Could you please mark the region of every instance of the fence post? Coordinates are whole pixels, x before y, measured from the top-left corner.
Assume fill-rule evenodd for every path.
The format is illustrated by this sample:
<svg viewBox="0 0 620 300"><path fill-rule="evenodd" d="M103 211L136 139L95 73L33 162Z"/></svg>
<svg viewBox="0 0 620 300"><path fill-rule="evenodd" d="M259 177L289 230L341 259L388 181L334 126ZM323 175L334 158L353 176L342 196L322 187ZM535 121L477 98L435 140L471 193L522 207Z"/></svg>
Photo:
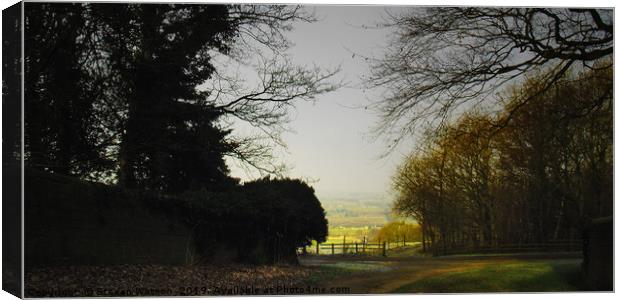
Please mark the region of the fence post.
<svg viewBox="0 0 620 300"><path fill-rule="evenodd" d="M383 255L385 258L386 254L386 243L384 240L383 245Z"/></svg>
<svg viewBox="0 0 620 300"><path fill-rule="evenodd" d="M320 244L317 240L316 249L316 254L319 255L320 248Z"/></svg>
<svg viewBox="0 0 620 300"><path fill-rule="evenodd" d="M366 238L364 235L364 240L362 252L365 254L366 252L366 245L367 243Z"/></svg>
<svg viewBox="0 0 620 300"><path fill-rule="evenodd" d="M333 242L331 245L331 250L333 256L335 253L335 248Z"/></svg>
<svg viewBox="0 0 620 300"><path fill-rule="evenodd" d="M358 254L358 244L359 243L355 242L355 253Z"/></svg>
<svg viewBox="0 0 620 300"><path fill-rule="evenodd" d="M407 235L403 234L403 246L406 246L406 236Z"/></svg>

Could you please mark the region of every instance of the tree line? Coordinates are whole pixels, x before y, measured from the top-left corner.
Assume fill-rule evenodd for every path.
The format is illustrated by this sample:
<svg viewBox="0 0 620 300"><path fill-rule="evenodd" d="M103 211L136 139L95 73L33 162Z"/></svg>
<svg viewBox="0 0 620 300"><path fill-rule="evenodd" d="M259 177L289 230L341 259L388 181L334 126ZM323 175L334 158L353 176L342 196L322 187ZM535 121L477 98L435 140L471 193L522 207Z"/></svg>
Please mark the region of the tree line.
<svg viewBox="0 0 620 300"><path fill-rule="evenodd" d="M540 71L498 96L501 106L499 112L478 109L464 113L459 119L437 130L429 130L424 136L423 146L413 152L399 168L393 179L394 187L397 192L394 209L402 214L416 218L421 225L424 249L438 253L453 249L470 249L507 244L544 243L554 240L580 239L584 228L593 218L610 215L613 209L613 70L609 62L600 62L589 68L568 71L549 87L544 79L556 70Z"/></svg>
<svg viewBox="0 0 620 300"><path fill-rule="evenodd" d="M472 248L510 243L543 243L551 240L580 238L582 229L594 217L610 214L612 203L613 24L613 11L608 9L501 7L429 7L406 9L388 14L384 26L393 29L392 39L383 57L371 60L371 68L367 83L370 88L381 87L387 90L373 107L382 118L375 131L388 142L388 154L406 137L417 136L423 138L421 144L400 167L393 179L397 195L395 210L415 218L421 223L424 246L436 252L457 248Z"/></svg>

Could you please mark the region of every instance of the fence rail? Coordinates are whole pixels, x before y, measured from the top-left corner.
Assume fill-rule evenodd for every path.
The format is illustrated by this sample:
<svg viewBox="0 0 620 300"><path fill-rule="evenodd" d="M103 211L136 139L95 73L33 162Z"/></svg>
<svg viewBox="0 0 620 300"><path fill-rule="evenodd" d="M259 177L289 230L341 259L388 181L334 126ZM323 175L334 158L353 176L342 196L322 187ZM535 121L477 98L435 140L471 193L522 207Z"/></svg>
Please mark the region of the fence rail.
<svg viewBox="0 0 620 300"><path fill-rule="evenodd" d="M319 255L356 254L359 255L378 255L387 256L388 249L389 250L402 247L419 245L419 242L389 242L371 243L367 242L345 243L326 243L303 247L298 248L298 254L304 255L308 254Z"/></svg>
<svg viewBox="0 0 620 300"><path fill-rule="evenodd" d="M492 254L496 253L527 252L574 252L581 251L583 246L583 240L555 240L544 243L533 243L511 244L504 244L479 247L467 247L455 249L438 249L437 253L441 255L463 254L472 253Z"/></svg>
<svg viewBox="0 0 620 300"><path fill-rule="evenodd" d="M427 245L428 252L437 255L446 255L475 253L488 254L502 253L541 252L565 252L581 251L583 246L582 240L556 240L545 243L503 244L488 246L438 249L432 250L432 246ZM298 248L298 254L303 255L340 255L344 254L365 255L377 255L388 256L388 250L409 246L415 246L420 245L420 242L401 242L395 242L365 243L361 242L353 243L326 243L303 247Z"/></svg>

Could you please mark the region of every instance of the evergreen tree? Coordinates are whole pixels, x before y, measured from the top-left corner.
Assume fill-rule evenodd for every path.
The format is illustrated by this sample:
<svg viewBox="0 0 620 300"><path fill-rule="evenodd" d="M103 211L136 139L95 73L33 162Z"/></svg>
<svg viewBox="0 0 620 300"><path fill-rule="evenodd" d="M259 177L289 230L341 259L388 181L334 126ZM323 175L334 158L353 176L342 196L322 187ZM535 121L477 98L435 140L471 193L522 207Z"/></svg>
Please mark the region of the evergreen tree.
<svg viewBox="0 0 620 300"><path fill-rule="evenodd" d="M62 174L84 174L94 171L97 163L102 164L106 163L97 150L97 143L95 139L96 126L94 118L93 98L85 83L91 79L82 67L85 48L84 38L85 22L80 4L68 4L58 5L46 3L27 3L26 6L25 39L25 132L27 157L30 166Z"/></svg>
<svg viewBox="0 0 620 300"><path fill-rule="evenodd" d="M131 188L138 187L169 192L182 190L196 185L197 179L202 179L205 187L224 179L228 173L222 155L227 149L224 139L227 133L218 129L215 123L220 115L210 107L201 102L206 96L196 90L196 86L209 79L214 69L209 51L215 49L226 52L235 31L228 19L228 8L223 6L174 5L111 5L94 5L93 10L104 24L102 35L114 53L112 68L117 69L115 74L123 84L118 95L126 98L126 119L124 123L119 153L119 184ZM126 44L117 44L116 37L125 40Z"/></svg>

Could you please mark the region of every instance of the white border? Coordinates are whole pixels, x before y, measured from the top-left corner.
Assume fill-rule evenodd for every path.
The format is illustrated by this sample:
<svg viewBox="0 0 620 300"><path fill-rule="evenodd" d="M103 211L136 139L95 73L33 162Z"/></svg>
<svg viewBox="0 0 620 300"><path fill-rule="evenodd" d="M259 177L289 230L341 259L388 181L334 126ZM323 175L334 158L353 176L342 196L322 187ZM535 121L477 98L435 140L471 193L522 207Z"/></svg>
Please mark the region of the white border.
<svg viewBox="0 0 620 300"><path fill-rule="evenodd" d="M615 1L605 0L591 0L585 1L567 0L563 1L555 0L538 1L534 0L466 0L444 0L440 2L431 0L389 0L385 1L371 0L317 0L311 1L307 0L283 1L249 0L227 1L215 1L209 0L195 1L168 0L167 2L217 3L287 3L325 5L397 5L430 6L436 5L449 6L539 6L574 7L604 7L615 8ZM580 299L584 297L592 297L604 299L610 299L616 296L612 293L556 293L554 294L470 294L448 295L415 295L416 298L427 299L448 299L456 297L460 299L476 299L494 297L498 296L504 299L520 299L524 296L533 299L561 298L566 299ZM413 295L395 295L373 296L363 296L367 299L409 299ZM17 1L7 0L0 0L0 7L4 9L18 2ZM22 153L22 198L24 193L23 166L24 138L22 133L21 149ZM619 136L615 130L619 123L615 117L619 109L614 109L614 142ZM24 227L23 208L23 197L22 200L22 271L23 269L23 231ZM16 299L11 295L2 290L0 294L0 299ZM24 127L23 88L22 89L22 120L21 129L23 134ZM304 299L321 299L328 296L305 296ZM614 68L614 101L615 99L615 88L618 77ZM93 2L131 2L129 1L95 0ZM616 179L615 174L618 167L614 163L614 200ZM339 296L339 299L353 299L361 296ZM618 225L614 218L614 230L618 233ZM174 299L180 297L155 297L159 299ZM618 257L618 248L614 248L614 258ZM163 1L141 0L140 2L165 2ZM227 299L248 299L240 297L227 297ZM615 286L618 287L618 276L615 276ZM616 147L614 153L614 159L619 152ZM23 30L22 32L22 58L23 54ZM77 2L69 0L60 0L64 2ZM617 265L617 261L614 261L614 270ZM22 296L24 286L22 277ZM614 40L614 48L617 44L617 40ZM22 26L23 24L23 9L22 11ZM22 73L22 88L23 84L23 71ZM83 298L70 298L74 300ZM277 297L266 297L272 299Z"/></svg>

